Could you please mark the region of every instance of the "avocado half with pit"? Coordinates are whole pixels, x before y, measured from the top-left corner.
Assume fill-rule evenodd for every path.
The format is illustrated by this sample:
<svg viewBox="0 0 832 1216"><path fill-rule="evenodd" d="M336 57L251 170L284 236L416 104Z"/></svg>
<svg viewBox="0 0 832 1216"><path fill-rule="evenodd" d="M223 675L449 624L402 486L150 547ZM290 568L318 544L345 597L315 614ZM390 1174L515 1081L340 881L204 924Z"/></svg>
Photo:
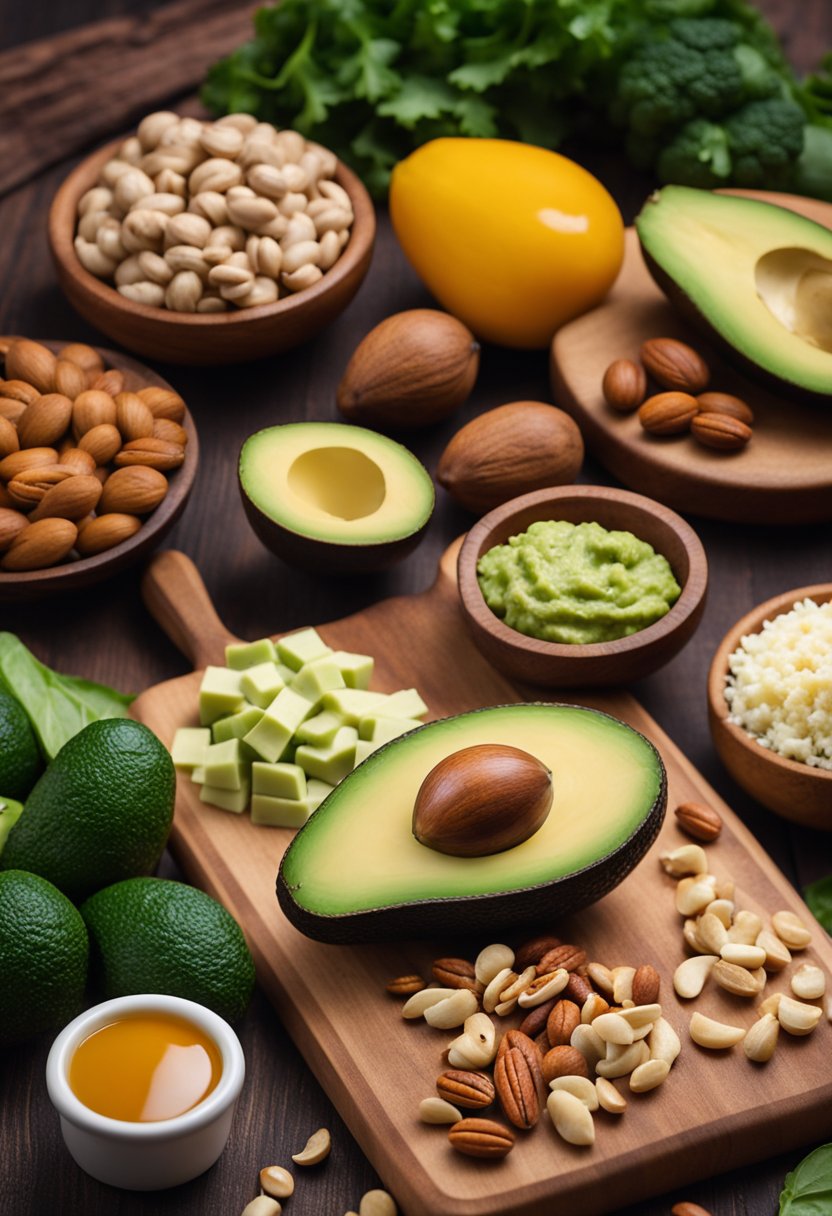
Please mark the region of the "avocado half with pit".
<svg viewBox="0 0 832 1216"><path fill-rule="evenodd" d="M784 208L758 200L677 186L667 186L650 197L635 222L645 260L657 284L680 311L745 370L781 390L827 401L832 395L832 230Z"/></svg>
<svg viewBox="0 0 832 1216"><path fill-rule="evenodd" d="M434 486L426 469L406 447L374 431L341 423L303 422L269 427L250 436L243 445L239 461L239 482L244 508L254 531L267 547L290 563L323 572L348 572L381 569L405 557L419 542L431 517L435 499Z"/></svg>
<svg viewBox="0 0 832 1216"><path fill-rule="evenodd" d="M666 806L666 775L660 756L650 741L626 724L601 712L571 705L526 703L477 710L421 726L374 752L334 789L291 842L276 879L278 899L287 918L306 936L333 943L351 943L445 933L490 931L533 922L544 924L596 901L622 881L641 859L659 832ZM552 806L542 826L525 841L500 852L464 857L446 854L419 842L412 832L414 805L424 778L447 756L480 744L500 744L521 749L539 759L552 773Z"/></svg>

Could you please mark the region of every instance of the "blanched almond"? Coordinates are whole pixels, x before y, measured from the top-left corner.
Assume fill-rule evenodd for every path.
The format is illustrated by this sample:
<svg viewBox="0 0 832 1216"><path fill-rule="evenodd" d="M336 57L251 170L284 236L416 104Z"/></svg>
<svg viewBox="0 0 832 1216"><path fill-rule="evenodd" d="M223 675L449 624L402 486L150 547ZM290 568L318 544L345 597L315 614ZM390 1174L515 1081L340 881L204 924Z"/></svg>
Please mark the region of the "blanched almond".
<svg viewBox="0 0 832 1216"><path fill-rule="evenodd" d="M569 1143L582 1146L592 1145L596 1137L592 1115L585 1104L573 1094L563 1090L555 1090L548 1096L547 1107L553 1125L560 1136Z"/></svg>
<svg viewBox="0 0 832 1216"><path fill-rule="evenodd" d="M804 1000L816 1000L824 995L826 987L826 977L821 968L813 964L805 963L796 969L791 978L790 985L795 996Z"/></svg>
<svg viewBox="0 0 832 1216"><path fill-rule="evenodd" d="M694 1042L703 1047L714 1050L722 1050L730 1048L743 1039L746 1033L743 1028L730 1026L707 1017L696 1011L691 1017L690 1026L690 1035Z"/></svg>
<svg viewBox="0 0 832 1216"><path fill-rule="evenodd" d="M768 1061L774 1053L778 1039L780 1026L777 1017L770 1013L766 1013L747 1031L743 1044L744 1053L752 1061L763 1063Z"/></svg>
<svg viewBox="0 0 832 1216"><path fill-rule="evenodd" d="M603 1077L598 1077L595 1082L600 1108L612 1114L622 1114L627 1106L627 1100L623 1097L610 1080Z"/></svg>
<svg viewBox="0 0 832 1216"><path fill-rule="evenodd" d="M712 969L719 960L717 955L697 955L684 961L676 968L673 978L673 983L676 993L684 999L692 999L699 996Z"/></svg>
<svg viewBox="0 0 832 1216"><path fill-rule="evenodd" d="M773 914L771 920L774 931L781 940L792 950L804 949L811 942L811 932L804 923L793 911L783 910Z"/></svg>
<svg viewBox="0 0 832 1216"><path fill-rule="evenodd" d="M815 1005L811 1005L784 995L780 1001L777 1010L777 1017L780 1024L787 1033L796 1036L804 1036L809 1034L819 1022L823 1014L822 1007Z"/></svg>

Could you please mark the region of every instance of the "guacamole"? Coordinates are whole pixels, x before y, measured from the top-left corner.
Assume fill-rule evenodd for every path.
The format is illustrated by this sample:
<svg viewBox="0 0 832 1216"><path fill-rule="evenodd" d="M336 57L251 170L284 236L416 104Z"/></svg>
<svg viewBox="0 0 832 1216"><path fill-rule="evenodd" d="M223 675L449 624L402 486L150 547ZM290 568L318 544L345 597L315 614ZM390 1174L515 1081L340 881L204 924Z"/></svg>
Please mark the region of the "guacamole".
<svg viewBox="0 0 832 1216"><path fill-rule="evenodd" d="M584 644L613 640L636 633L663 617L682 592L666 559L628 531L609 531L595 522L538 521L524 533L511 537L507 544L493 547L478 560L478 581L488 607L510 627L529 636L550 642Z"/></svg>

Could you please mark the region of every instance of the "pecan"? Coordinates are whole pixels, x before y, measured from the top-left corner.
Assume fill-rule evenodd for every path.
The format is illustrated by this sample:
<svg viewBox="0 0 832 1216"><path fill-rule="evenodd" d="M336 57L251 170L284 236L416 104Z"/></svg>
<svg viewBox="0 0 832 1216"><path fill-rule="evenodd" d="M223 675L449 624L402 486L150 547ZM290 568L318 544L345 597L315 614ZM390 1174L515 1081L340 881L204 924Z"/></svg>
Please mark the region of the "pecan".
<svg viewBox="0 0 832 1216"><path fill-rule="evenodd" d="M568 999L572 1000L581 1006L583 1005L587 998L593 991L592 985L586 978L573 972L570 975L566 986L563 991L563 996Z"/></svg>
<svg viewBox="0 0 832 1216"><path fill-rule="evenodd" d="M523 1129L529 1129L537 1123L540 1113L540 1100L535 1078L530 1068L526 1054L518 1048L510 1048L496 1061L494 1071L494 1080L496 1092L506 1116L513 1125Z"/></svg>
<svg viewBox="0 0 832 1216"><path fill-rule="evenodd" d="M581 1020L581 1012L579 1006L567 999L560 999L554 1006L547 1022L547 1031L550 1047L570 1044L572 1033Z"/></svg>
<svg viewBox="0 0 832 1216"><path fill-rule="evenodd" d="M450 1128L448 1135L451 1146L465 1155L482 1158L501 1158L506 1156L514 1146L515 1138L510 1129L492 1120L473 1118L464 1118Z"/></svg>
<svg viewBox="0 0 832 1216"><path fill-rule="evenodd" d="M562 969L572 972L585 963L587 957L585 951L573 945L561 944L548 951L542 956L537 965L537 974L541 975Z"/></svg>
<svg viewBox="0 0 832 1216"><path fill-rule="evenodd" d="M643 343L640 351L641 359L647 371L657 383L668 389L674 389L692 393L701 393L706 387L710 377L708 366L698 352L688 345L676 339L661 337L647 340Z"/></svg>
<svg viewBox="0 0 832 1216"><path fill-rule="evenodd" d="M654 1004L658 999L660 984L659 974L651 964L643 964L636 969L632 984L632 998L637 1006Z"/></svg>
<svg viewBox="0 0 832 1216"><path fill-rule="evenodd" d="M678 805L674 812L679 828L692 838L706 842L711 842L718 837L722 829L722 820L718 812L703 804L689 802Z"/></svg>
<svg viewBox="0 0 832 1216"><path fill-rule="evenodd" d="M483 985L476 980L474 966L466 960L459 958L442 958L434 961L432 965L432 975L442 986L450 988L464 988L478 995L483 992Z"/></svg>
<svg viewBox="0 0 832 1216"><path fill-rule="evenodd" d="M495 1087L490 1077L485 1073L469 1070L448 1070L439 1076L436 1082L436 1091L440 1097L458 1107L473 1109L480 1109L491 1105L495 1098Z"/></svg>
<svg viewBox="0 0 832 1216"><path fill-rule="evenodd" d="M698 415L698 407L695 398L685 392L671 391L652 396L645 401L638 410L638 419L644 429L652 434L663 435L677 434L686 431L692 426L692 422ZM701 415L701 417L710 417L713 415ZM734 419L727 419L729 423Z"/></svg>
<svg viewBox="0 0 832 1216"><path fill-rule="evenodd" d="M517 1030L509 1030L502 1037L497 1054L495 1064L509 1051L514 1050L520 1051L525 1057L531 1074L538 1088L543 1089L542 1059L543 1054L538 1044L526 1035Z"/></svg>
<svg viewBox="0 0 832 1216"><path fill-rule="evenodd" d="M532 1007L518 1027L518 1031L533 1039L546 1027L548 1017L556 1002L557 998L553 998L538 1006ZM549 1045L547 1042L547 1051Z"/></svg>
<svg viewBox="0 0 832 1216"><path fill-rule="evenodd" d="M551 1046L546 1029L545 1029L535 1036L534 1043L541 1054L541 1058L547 1053Z"/></svg>
<svg viewBox="0 0 832 1216"><path fill-rule="evenodd" d="M589 1073L587 1062L581 1051L570 1045L559 1045L550 1049L543 1059L543 1077L546 1085L557 1077L574 1075L588 1077Z"/></svg>
<svg viewBox="0 0 832 1216"><path fill-rule="evenodd" d="M421 990L426 986L424 980L419 976L414 974L397 977L390 980L386 985L386 990L393 995L400 996L409 996Z"/></svg>
<svg viewBox="0 0 832 1216"><path fill-rule="evenodd" d="M691 433L698 441L707 447L722 451L736 451L744 447L752 437L752 428L739 419L725 414L710 412L703 412L696 415L690 423Z"/></svg>
<svg viewBox="0 0 832 1216"><path fill-rule="evenodd" d="M541 935L525 942L517 949L513 966L521 971L531 964L537 965L542 958L551 950L561 945L561 939L550 935Z"/></svg>

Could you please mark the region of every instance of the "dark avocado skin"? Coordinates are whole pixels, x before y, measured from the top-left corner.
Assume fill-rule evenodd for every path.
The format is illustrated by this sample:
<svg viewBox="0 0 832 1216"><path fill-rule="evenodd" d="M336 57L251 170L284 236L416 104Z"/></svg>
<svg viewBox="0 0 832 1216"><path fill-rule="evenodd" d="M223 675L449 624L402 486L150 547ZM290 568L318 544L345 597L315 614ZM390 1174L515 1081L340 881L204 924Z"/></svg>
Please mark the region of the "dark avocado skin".
<svg viewBox="0 0 832 1216"><path fill-rule="evenodd" d="M284 862L280 866L276 887L278 902L287 919L307 937L332 944L360 944L447 934L459 935L480 933L541 923L550 924L554 919L574 913L599 900L623 881L645 855L658 835L664 819L667 802L667 780L665 768L657 749L646 739L657 760L661 777L659 790L652 806L633 834L616 849L583 869L550 882L506 892L418 901L333 916L315 914L297 904L283 876Z"/></svg>

